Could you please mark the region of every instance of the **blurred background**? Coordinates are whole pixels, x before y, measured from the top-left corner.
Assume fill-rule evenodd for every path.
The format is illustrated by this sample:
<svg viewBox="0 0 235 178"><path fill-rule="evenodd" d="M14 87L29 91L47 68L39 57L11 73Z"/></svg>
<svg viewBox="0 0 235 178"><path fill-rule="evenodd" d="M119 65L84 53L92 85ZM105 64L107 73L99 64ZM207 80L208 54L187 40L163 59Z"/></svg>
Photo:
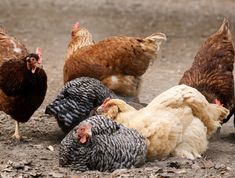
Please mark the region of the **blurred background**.
<svg viewBox="0 0 235 178"><path fill-rule="evenodd" d="M146 36L156 32L162 32L166 34L168 39L166 43L162 45L161 52L158 59L143 77L143 85L140 98L144 102L148 102L155 96L166 89L176 84L183 73L190 65L196 52L207 36L216 31L221 24L224 17L228 17L232 26L232 31L234 35L235 2L232 0L190 0L166 0L162 1L150 0L86 0L71 0L67 1L59 0L40 0L36 1L28 0L0 0L0 24L4 25L12 35L23 41L30 50L34 51L37 46L42 47L44 58L44 67L47 71L49 79L49 88L46 103L54 97L58 91L58 86L62 86L62 71L66 49L70 37L71 27L76 21L80 22L81 26L87 27L92 33L96 42L106 37L115 35L136 36Z"/></svg>

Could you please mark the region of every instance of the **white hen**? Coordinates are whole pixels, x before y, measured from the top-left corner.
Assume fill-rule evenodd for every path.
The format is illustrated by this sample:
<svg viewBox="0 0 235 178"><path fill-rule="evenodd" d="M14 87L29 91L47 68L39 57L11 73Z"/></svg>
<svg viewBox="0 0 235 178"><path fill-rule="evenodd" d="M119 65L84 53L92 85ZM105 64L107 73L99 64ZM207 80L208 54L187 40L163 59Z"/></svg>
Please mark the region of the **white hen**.
<svg viewBox="0 0 235 178"><path fill-rule="evenodd" d="M128 127L136 129L146 137L148 142L148 159L161 159L166 156L171 155L190 159L194 159L202 156L200 155L206 151L208 143L208 138L220 127L220 123L223 119L228 114L228 110L221 106L208 103L204 96L197 90L191 87L184 85L178 85L169 89L158 96L143 109L137 110L127 104L123 101L118 99L112 99L106 100L98 110L102 112L105 115Z"/></svg>

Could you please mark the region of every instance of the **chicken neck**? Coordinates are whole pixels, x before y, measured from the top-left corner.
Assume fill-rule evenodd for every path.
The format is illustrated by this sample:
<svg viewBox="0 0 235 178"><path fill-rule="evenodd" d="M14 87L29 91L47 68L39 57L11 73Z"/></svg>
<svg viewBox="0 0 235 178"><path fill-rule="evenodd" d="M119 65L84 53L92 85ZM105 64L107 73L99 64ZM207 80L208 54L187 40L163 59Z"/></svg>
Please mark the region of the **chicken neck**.
<svg viewBox="0 0 235 178"><path fill-rule="evenodd" d="M112 99L112 102L116 105L117 105L120 111L123 112L135 111L137 110L133 107L129 105L124 101L119 99Z"/></svg>

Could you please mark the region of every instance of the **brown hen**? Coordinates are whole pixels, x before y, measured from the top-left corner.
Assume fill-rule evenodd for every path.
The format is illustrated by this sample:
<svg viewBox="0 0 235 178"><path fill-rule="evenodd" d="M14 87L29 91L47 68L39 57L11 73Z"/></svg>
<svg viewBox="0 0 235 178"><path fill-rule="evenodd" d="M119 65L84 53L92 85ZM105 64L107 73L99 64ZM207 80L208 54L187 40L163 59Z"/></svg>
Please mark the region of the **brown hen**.
<svg viewBox="0 0 235 178"><path fill-rule="evenodd" d="M45 72L42 68L41 62L42 62L41 50L39 47L35 53L28 54L28 53L24 45L19 42L14 38L6 34L5 30L1 29L0 38L0 103L0 110L11 116L16 121L16 125L15 132L13 136L14 138L18 139L22 138L19 132L19 122L27 122L38 107L40 106L44 99L46 93L47 87L47 77Z"/></svg>
<svg viewBox="0 0 235 178"><path fill-rule="evenodd" d="M234 111L234 84L233 73L234 55L234 51L231 32L230 33L229 23L226 18L223 23L217 32L212 35L207 39L199 50L195 57L194 61L190 69L185 72L179 83L188 85L197 89L203 94L210 103L215 103L221 105L230 110L229 116L222 122L226 122L232 115Z"/></svg>
<svg viewBox="0 0 235 178"><path fill-rule="evenodd" d="M155 59L161 43L162 41L166 40L165 34L161 33L156 33L150 36L145 38L133 37L110 37L103 40L95 44L93 44L92 38L90 33L79 26L76 28L73 27L72 34L72 41L76 42L70 42L66 60L64 66L64 83L76 78L84 76L89 77L95 78L103 82L107 87L111 89L116 93L123 96L137 96L140 82L140 76L144 74L152 61ZM76 40L78 41L74 40L76 35ZM82 30L81 34L79 31Z"/></svg>

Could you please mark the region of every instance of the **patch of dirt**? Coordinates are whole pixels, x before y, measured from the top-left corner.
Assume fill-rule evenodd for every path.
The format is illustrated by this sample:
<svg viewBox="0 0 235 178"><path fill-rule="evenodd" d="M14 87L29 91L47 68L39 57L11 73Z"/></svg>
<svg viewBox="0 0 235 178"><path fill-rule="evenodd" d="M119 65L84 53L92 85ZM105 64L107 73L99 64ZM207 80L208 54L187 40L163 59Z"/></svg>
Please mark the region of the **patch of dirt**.
<svg viewBox="0 0 235 178"><path fill-rule="evenodd" d="M81 24L91 31L96 41L100 40L108 36L117 35L145 36L158 31L166 34L168 39L166 43L162 45L162 49L157 61L152 65L143 77L143 84L140 95L141 102L148 102L165 90L177 84L183 73L191 64L196 52L206 37L217 30L224 17L229 17L232 27L232 34L235 35L235 2L231 0L215 0L211 1L197 0L190 1L184 0L170 0L160 1L150 0L146 1L138 0L118 0L114 1L104 0L76 0L64 1L42 0L38 1L24 0L0 0L0 21L12 34L25 43L30 51L34 51L38 46L43 49L44 67L48 76L48 89L45 101L26 124L21 124L20 128L25 138L23 142L18 143L10 139L14 129L14 121L4 114L0 113L0 177L6 178L17 177L71 177L75 178L86 177L188 177L235 177L235 138L232 120L221 128L221 139L210 142L209 148L202 158L194 161L172 158L161 161L150 162L140 168L117 170L112 173L101 173L96 171L81 173L58 167L58 152L59 144L64 135L58 126L55 120L44 115L45 106L54 99L63 85L62 78L62 72L65 54L70 34L70 30L73 23L79 20Z"/></svg>

